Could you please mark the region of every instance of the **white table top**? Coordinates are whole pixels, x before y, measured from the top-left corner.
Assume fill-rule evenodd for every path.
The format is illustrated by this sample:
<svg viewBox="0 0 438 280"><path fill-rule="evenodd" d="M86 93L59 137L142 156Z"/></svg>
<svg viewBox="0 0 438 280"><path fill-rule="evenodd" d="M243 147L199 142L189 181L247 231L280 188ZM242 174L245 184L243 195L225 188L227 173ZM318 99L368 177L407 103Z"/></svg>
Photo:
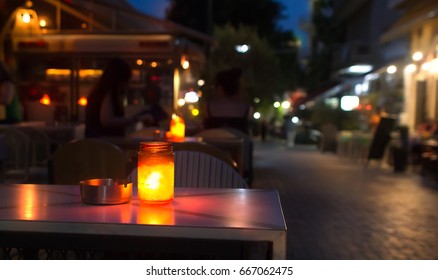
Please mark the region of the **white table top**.
<svg viewBox="0 0 438 280"><path fill-rule="evenodd" d="M152 206L140 205L135 193L129 204L99 206L83 204L81 200L79 186L71 185L58 185L6 184L0 186L0 231L41 232L79 234L108 234L124 236L153 236L187 238L198 238L263 241L273 241L274 258L285 259L285 239L286 227L279 197L277 191L260 189L210 189L176 188L174 201L168 205Z"/></svg>

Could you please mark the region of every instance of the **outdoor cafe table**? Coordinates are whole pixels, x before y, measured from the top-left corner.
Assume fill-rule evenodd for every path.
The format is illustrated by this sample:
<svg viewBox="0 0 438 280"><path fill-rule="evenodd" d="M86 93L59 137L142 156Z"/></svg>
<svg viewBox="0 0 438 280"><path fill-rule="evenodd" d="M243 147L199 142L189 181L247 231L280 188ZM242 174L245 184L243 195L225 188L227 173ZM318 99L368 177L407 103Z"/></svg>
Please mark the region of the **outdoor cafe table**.
<svg viewBox="0 0 438 280"><path fill-rule="evenodd" d="M156 238L166 238L183 245L185 240L233 241L268 242L271 249L273 259L284 259L286 255L286 226L277 190L259 189L226 189L180 188L175 189L175 197L171 204L156 206L140 205L135 193L129 203L116 205L90 205L82 203L79 185L1 184L0 189L0 247L14 247L21 248L22 243L36 245L39 241L44 245L50 245L50 240L58 240L56 236L69 236L63 240L65 246L74 246L76 239L86 240L91 237L95 246L108 246L112 244L97 244L106 241L105 236L110 236L115 244L131 239L144 240Z"/></svg>

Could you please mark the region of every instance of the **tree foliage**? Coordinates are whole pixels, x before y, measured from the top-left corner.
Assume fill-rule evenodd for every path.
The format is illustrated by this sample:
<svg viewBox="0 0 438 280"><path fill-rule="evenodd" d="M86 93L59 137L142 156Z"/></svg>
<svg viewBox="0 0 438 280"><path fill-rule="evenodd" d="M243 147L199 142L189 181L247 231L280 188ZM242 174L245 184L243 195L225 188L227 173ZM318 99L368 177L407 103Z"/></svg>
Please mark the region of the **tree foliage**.
<svg viewBox="0 0 438 280"><path fill-rule="evenodd" d="M206 77L208 82L212 83L215 73L221 70L233 67L238 67L243 70L242 85L242 89L249 100L256 96L264 100L270 99L271 96L279 90L277 81L280 70L278 59L272 49L266 41L260 38L254 28L241 26L237 29L230 25L222 27L216 27L214 30L215 44L211 52L207 67ZM250 45L250 50L246 53L239 53L235 51L235 46L244 43Z"/></svg>
<svg viewBox="0 0 438 280"><path fill-rule="evenodd" d="M277 21L282 18L281 12L283 8L281 4L275 1L269 0L210 0L198 1L200 0L169 0L171 4L167 12L167 19L174 21L191 28L211 35L214 26L221 26L230 25L237 29L241 25L254 27L260 37L265 38L270 42L275 43L280 38L282 31L277 28Z"/></svg>
<svg viewBox="0 0 438 280"><path fill-rule="evenodd" d="M309 91L312 91L319 88L325 84L330 80L331 72L332 58L333 50L337 47L337 43L341 41L344 33L342 28L343 26L333 15L333 4L331 0L315 0L313 3L313 13L312 15L313 31L311 42L312 47L311 48L312 51L307 68L306 82L306 86Z"/></svg>
<svg viewBox="0 0 438 280"><path fill-rule="evenodd" d="M254 93L260 91L265 96L273 92L278 93L279 91L292 90L299 86L303 81L298 59L298 52L294 32L282 30L278 27L278 20L283 17L283 5L275 0L206 0L202 1L196 0L169 0L171 4L167 12L168 19L202 32L214 35L216 41L215 50L215 57L210 60L208 66L215 69L223 68L224 64L242 64L243 57L251 57L256 51L260 58L253 57L250 65L253 68L247 69L247 78L256 76L267 83L271 83L270 89L265 91L248 81L248 91ZM243 44L254 44L246 39L258 37L257 41L263 41L263 48L252 46L250 53L244 55L236 53L230 42L224 42L215 36L222 36L223 32L233 33L234 43ZM218 55L218 46L227 45L228 49L223 51L225 56ZM262 60L269 56L274 62L269 65L257 62ZM275 66L275 79L269 78L271 72L265 70ZM266 78L250 73L266 72ZM240 30L250 30L250 34L245 34ZM261 54L262 50L266 50L267 54Z"/></svg>

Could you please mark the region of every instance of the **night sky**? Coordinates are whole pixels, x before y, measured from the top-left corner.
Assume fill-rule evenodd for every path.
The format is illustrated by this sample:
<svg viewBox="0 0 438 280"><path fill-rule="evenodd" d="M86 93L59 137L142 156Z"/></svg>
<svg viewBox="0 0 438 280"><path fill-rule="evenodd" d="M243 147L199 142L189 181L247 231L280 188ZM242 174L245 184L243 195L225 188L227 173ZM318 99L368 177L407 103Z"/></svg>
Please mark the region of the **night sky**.
<svg viewBox="0 0 438 280"><path fill-rule="evenodd" d="M285 18L279 22L280 27L281 27L285 30L294 30L295 34L302 39L306 40L305 33L300 29L299 24L300 18L309 19L309 0L276 0L281 3L287 8L284 12ZM163 0L128 0L132 5L145 13L159 18L163 18L165 9L169 1Z"/></svg>
<svg viewBox="0 0 438 280"><path fill-rule="evenodd" d="M304 19L308 20L310 15L310 0L275 0L281 3L285 6L284 16L285 18L278 23L281 28L285 30L293 30L296 36L301 40L302 44L301 55L307 56L308 42L308 38L307 33L301 30L299 23L300 19ZM168 1L166 0L128 0L131 5L137 8L141 11L149 15L154 16L160 18L164 18L164 15Z"/></svg>

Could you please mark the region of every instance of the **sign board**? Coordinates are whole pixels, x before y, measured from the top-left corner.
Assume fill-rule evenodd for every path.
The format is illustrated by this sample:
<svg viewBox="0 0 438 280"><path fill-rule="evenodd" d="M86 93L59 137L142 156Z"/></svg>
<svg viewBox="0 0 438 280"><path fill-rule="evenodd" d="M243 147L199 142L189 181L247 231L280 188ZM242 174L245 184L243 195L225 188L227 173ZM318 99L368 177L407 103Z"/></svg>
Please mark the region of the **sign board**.
<svg viewBox="0 0 438 280"><path fill-rule="evenodd" d="M380 121L374 134L369 151L368 160L374 159L378 159L378 160L382 159L385 151L386 146L389 142L391 137L390 135L395 123L395 118L381 117Z"/></svg>

